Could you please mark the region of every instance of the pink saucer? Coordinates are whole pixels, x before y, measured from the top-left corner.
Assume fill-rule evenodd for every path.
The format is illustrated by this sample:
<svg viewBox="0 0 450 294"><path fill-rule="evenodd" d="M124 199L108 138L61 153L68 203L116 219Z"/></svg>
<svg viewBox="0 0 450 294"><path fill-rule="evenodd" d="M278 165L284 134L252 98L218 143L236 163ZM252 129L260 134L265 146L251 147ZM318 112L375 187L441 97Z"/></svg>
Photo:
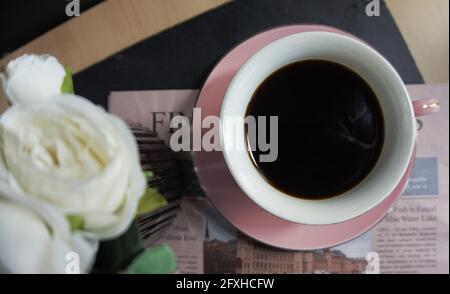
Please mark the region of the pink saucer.
<svg viewBox="0 0 450 294"><path fill-rule="evenodd" d="M221 152L210 152L200 151L194 153L194 164L197 175L204 190L213 204L225 218L229 221L238 229L249 236L263 243L282 248L300 250L315 249L331 247L350 240L367 231L381 220L401 194L406 185L413 163L414 153L407 170L401 181L394 191L379 205L365 214L345 222L329 225L307 225L290 222L277 217L267 212L258 206L245 195L234 180L227 167ZM349 34L330 27L311 25L293 25L273 29L259 34L243 42L226 54L209 75L199 95L196 107L201 108L203 118L210 115L219 116L222 102L229 83L240 67L244 62L260 49L273 41L286 36L297 33L315 31L326 31L349 35Z"/></svg>

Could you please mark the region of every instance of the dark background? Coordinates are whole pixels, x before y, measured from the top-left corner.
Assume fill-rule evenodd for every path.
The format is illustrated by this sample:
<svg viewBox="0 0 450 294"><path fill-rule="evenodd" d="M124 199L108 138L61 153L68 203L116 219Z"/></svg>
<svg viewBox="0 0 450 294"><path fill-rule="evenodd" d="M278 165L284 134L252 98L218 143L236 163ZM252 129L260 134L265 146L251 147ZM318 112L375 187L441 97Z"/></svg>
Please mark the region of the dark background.
<svg viewBox="0 0 450 294"><path fill-rule="evenodd" d="M49 30L70 19L65 13L65 7L71 1L67 0L0 0L0 57L20 47ZM104 0L80 0L80 12L82 12L103 1Z"/></svg>
<svg viewBox="0 0 450 294"><path fill-rule="evenodd" d="M217 61L229 50L243 40L263 30L282 25L300 23L314 23L332 26L348 31L369 43L391 62L406 83L422 83L423 80L409 51L384 2L382 2L380 16L376 17L368 17L365 13L366 0L235 0L235 1L208 12L132 46L97 64L75 75L74 79L76 92L106 107L109 92L117 90L184 89L200 88L207 75ZM14 1L0 1L0 25L1 31L0 50L2 54L13 50L68 19L65 13L66 0L18 0ZM100 0L81 0L81 13L86 9L101 2Z"/></svg>

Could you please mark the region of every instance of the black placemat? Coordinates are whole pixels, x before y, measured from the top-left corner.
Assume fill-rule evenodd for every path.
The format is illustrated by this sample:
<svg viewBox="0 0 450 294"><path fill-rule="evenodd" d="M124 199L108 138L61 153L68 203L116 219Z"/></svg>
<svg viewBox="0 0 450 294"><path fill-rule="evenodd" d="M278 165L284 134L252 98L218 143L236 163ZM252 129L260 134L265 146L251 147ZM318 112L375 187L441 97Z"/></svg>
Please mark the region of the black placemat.
<svg viewBox="0 0 450 294"><path fill-rule="evenodd" d="M195 18L143 41L77 74L74 78L76 92L105 107L107 103L107 97L110 91L125 90L180 89L193 89L200 88L206 76L220 57L239 42L261 31L280 25L299 23L313 23L333 26L350 32L372 45L392 63L406 83L422 83L423 80L409 51L392 17L384 3L381 3L380 16L368 17L365 13L366 0L237 0Z"/></svg>

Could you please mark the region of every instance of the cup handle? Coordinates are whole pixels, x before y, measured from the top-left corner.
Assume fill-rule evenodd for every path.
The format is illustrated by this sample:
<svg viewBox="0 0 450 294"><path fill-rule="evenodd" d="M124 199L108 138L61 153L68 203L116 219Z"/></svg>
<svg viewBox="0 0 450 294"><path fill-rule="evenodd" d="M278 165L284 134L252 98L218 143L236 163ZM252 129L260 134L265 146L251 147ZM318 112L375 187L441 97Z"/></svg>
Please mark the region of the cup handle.
<svg viewBox="0 0 450 294"><path fill-rule="evenodd" d="M440 108L439 102L437 98L432 98L430 99L425 99L417 100L412 102L414 111L416 117L418 117L438 112Z"/></svg>

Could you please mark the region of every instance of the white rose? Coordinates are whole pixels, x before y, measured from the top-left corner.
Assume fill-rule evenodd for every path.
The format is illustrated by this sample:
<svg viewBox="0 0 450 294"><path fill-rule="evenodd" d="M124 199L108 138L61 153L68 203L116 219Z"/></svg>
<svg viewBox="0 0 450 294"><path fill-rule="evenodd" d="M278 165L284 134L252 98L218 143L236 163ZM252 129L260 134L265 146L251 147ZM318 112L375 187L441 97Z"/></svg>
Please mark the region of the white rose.
<svg viewBox="0 0 450 294"><path fill-rule="evenodd" d="M134 218L139 200L146 187L146 180L140 166L136 142L129 129L124 122L83 98L75 95L64 94L51 97L39 103L23 104L13 104L0 118L0 154L4 161L0 175L11 188L33 198L50 203L68 215L75 215L82 218L84 224L82 230L92 233L99 239L112 239L123 233L128 227Z"/></svg>
<svg viewBox="0 0 450 294"><path fill-rule="evenodd" d="M13 103L34 103L48 98L55 95L61 94L61 89L66 72L64 68L55 57L47 55L24 55L8 63L4 74L0 74L0 78L7 97Z"/></svg>
<svg viewBox="0 0 450 294"><path fill-rule="evenodd" d="M87 238L76 232L72 233L63 214L51 206L34 200L30 198L26 199L0 182L0 273L19 273L23 274L52 273L67 273L67 270L82 273L88 273L93 264L98 246L98 241ZM75 254L79 258L67 259Z"/></svg>

